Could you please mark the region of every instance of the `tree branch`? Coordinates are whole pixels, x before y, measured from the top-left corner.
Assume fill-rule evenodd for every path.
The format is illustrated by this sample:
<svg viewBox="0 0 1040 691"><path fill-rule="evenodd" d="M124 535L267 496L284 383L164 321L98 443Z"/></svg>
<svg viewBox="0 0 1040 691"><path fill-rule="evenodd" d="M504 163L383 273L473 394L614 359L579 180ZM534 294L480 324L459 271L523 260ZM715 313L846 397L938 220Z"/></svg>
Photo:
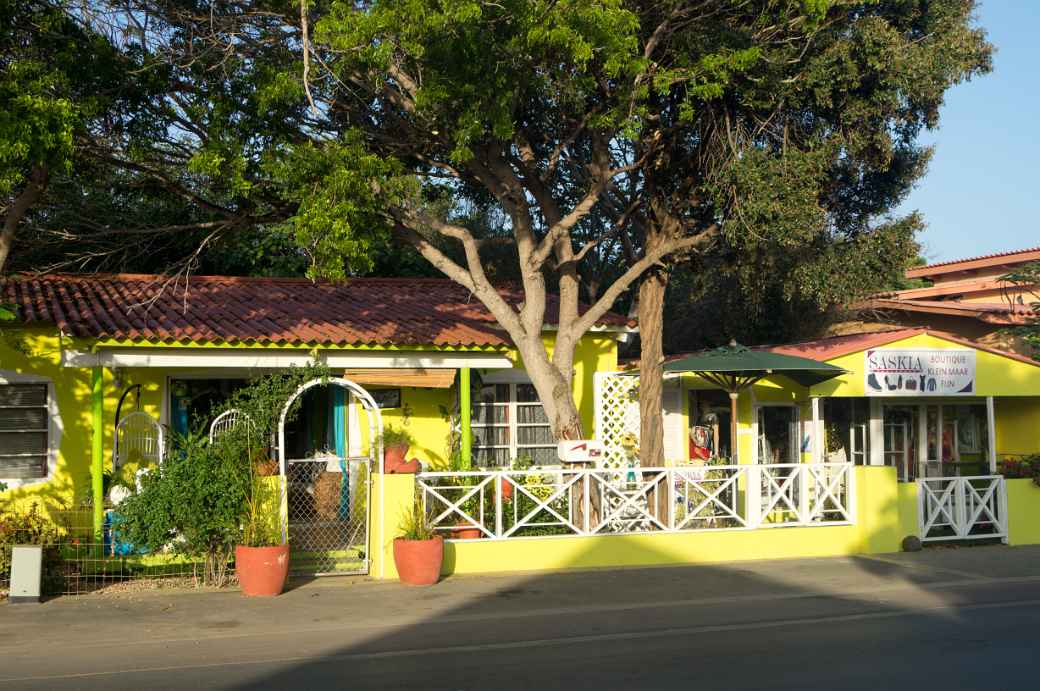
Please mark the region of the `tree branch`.
<svg viewBox="0 0 1040 691"><path fill-rule="evenodd" d="M39 163L33 167L25 187L10 206L4 218L3 226L0 232L0 273L2 273L13 246L16 230L25 216L42 195L46 188L49 174L47 166Z"/></svg>
<svg viewBox="0 0 1040 691"><path fill-rule="evenodd" d="M704 245L718 234L718 225L714 224L694 235L665 242L634 263L629 269L611 284L597 302L590 307L572 326L576 338L587 331L610 310L616 300L646 271L670 254Z"/></svg>

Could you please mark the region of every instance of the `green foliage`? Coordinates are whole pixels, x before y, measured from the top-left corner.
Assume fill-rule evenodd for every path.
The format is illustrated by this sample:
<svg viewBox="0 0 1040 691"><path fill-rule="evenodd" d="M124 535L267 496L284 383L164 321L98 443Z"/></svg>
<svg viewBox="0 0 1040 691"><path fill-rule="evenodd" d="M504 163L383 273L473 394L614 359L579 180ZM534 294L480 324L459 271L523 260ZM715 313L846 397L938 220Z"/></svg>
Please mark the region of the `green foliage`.
<svg viewBox="0 0 1040 691"><path fill-rule="evenodd" d="M398 537L407 540L429 540L437 537L437 533L427 520L421 500L417 497L410 509L403 512L399 522Z"/></svg>
<svg viewBox="0 0 1040 691"><path fill-rule="evenodd" d="M367 151L355 132L345 132L342 141L321 146L306 144L290 149L289 154L269 164L272 177L285 188L284 198L294 204L296 210L289 224L298 246L304 251L310 262L307 274L313 277L343 278L347 273L368 272L374 267L372 253L385 247L388 241L388 231L383 213L386 204L396 202L413 187L408 178L400 176L400 168L395 162Z"/></svg>
<svg viewBox="0 0 1040 691"><path fill-rule="evenodd" d="M415 443L414 437L408 430L403 427L398 428L391 425L385 425L383 431L382 439L384 448L400 444L411 446Z"/></svg>
<svg viewBox="0 0 1040 691"><path fill-rule="evenodd" d="M142 477L142 490L131 495L120 504L121 531L129 542L156 551L165 549L203 560L205 566L202 579L203 584L221 586L226 583L228 566L235 546L241 541L243 517L252 479L247 460L243 459L232 445L210 444L204 433L191 433L177 440L173 451L162 465Z"/></svg>
<svg viewBox="0 0 1040 691"><path fill-rule="evenodd" d="M56 594L61 592L64 584L64 568L58 544L62 533L56 524L44 515L37 503L33 502L27 511L8 509L0 511L0 573L5 579L9 576L11 564L11 546L18 544L38 545L43 546L43 577L42 588L44 594Z"/></svg>
<svg viewBox="0 0 1040 691"><path fill-rule="evenodd" d="M239 425L226 435L240 444L251 444L256 448L265 448L272 434L277 434L281 414L286 402L303 385L313 380L327 381L330 375L328 368L321 364L312 363L302 367L290 367L282 371L258 377L229 397L217 413L229 410L241 411L253 422L249 425ZM303 397L297 397L287 413L286 420L291 423L299 413Z"/></svg>
<svg viewBox="0 0 1040 691"><path fill-rule="evenodd" d="M1002 277L1001 280L1011 284L1031 297L1028 303L1033 313L1025 326L1009 330L1013 334L1023 339L1033 350L1034 358L1040 360L1040 262L1029 264L1017 270Z"/></svg>
<svg viewBox="0 0 1040 691"><path fill-rule="evenodd" d="M286 401L306 382L328 377L327 369L319 365L310 365L260 377L236 392L226 403L225 410L236 409L252 422L242 422L210 442L203 431L180 438L163 465L144 476L141 490L120 503L121 529L129 542L154 550L169 549L204 561L203 583L223 586L235 545L262 546L280 543L280 499L276 484L257 474L256 463L266 458L268 441L276 430ZM300 397L290 407L287 419L291 421L299 412Z"/></svg>

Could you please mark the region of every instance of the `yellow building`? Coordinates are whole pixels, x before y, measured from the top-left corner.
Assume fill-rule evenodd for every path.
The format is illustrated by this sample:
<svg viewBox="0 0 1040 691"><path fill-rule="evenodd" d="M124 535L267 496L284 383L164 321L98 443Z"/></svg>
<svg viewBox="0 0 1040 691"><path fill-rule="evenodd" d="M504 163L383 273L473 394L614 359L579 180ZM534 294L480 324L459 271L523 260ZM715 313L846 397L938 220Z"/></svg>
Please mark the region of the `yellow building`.
<svg viewBox="0 0 1040 691"><path fill-rule="evenodd" d="M555 462L556 449L548 422L512 344L490 315L465 289L445 279L354 279L340 283L268 278L192 277L186 285L166 286L160 277L137 275L12 277L0 286L0 302L15 304L20 319L0 330L0 499L10 505L36 501L52 511L82 510L98 531L109 489L104 483L109 471L129 459L148 465L169 451L172 439L193 429L205 435L228 395L257 375L317 361L333 373L363 385L376 401L384 426L406 432L414 441L407 455L434 469L448 466L452 428L472 435L461 460L468 465L501 466L518 457ZM300 491L313 492L327 474L345 488L347 474L355 496L364 496L370 437L365 410L337 387L317 387L305 394L302 414L286 432L284 453L294 473L307 474ZM617 343L634 331L626 319L608 314L579 344L575 359L574 394L586 426L593 426L593 372L616 368ZM551 349L557 305L549 298L544 338Z"/></svg>
<svg viewBox="0 0 1040 691"><path fill-rule="evenodd" d="M468 479L433 473L392 479L386 502L408 501L416 481L438 525L448 537L444 573L673 564L894 552L913 544L907 538L929 541L997 541L1014 545L1040 542L1040 490L1031 479L1004 478L1005 463L1040 453L1040 362L925 329L903 329L766 348L776 353L806 357L841 368L841 375L808 387L779 374L767 374L737 396L737 450L728 448L731 404L728 394L693 373L666 377L664 396L665 459L662 467L638 466L638 377L629 372L598 373L596 438L604 444L603 462L524 471L490 471ZM392 578L394 569L385 542L379 571Z"/></svg>

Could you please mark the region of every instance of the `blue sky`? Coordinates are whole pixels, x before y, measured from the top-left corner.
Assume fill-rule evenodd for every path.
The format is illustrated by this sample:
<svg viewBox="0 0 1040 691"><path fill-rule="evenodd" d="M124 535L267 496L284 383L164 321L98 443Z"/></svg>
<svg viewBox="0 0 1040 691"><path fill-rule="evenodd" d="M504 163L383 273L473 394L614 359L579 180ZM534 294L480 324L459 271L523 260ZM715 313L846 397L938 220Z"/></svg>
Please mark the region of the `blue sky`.
<svg viewBox="0 0 1040 691"><path fill-rule="evenodd" d="M1040 174L1040 132L1035 128L1040 111L1040 72L1036 52L1040 39L1040 3L1036 0L982 0L978 18L996 49L993 72L949 90L938 130L925 134L921 140L937 147L928 172L898 211L905 212L916 209L922 212L928 227L919 238L928 261L941 261L1040 245Z"/></svg>

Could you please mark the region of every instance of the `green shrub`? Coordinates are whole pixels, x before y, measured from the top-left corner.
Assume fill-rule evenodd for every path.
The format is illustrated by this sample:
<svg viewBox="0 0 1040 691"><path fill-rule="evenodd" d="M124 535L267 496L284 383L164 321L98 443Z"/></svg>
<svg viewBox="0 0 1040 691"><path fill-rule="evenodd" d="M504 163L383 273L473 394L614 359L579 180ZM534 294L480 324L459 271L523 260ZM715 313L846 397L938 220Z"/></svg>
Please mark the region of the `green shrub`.
<svg viewBox="0 0 1040 691"><path fill-rule="evenodd" d="M242 458L238 457L232 445L219 444L209 445L204 434L198 433L179 438L173 451L160 467L143 476L141 491L131 495L118 506L121 517L120 532L129 543L154 551L169 550L203 561L203 584L220 586L225 585L234 548L241 541L242 525L251 477Z"/></svg>
<svg viewBox="0 0 1040 691"><path fill-rule="evenodd" d="M307 381L328 378L328 369L320 365L309 365L258 378L232 396L221 410L237 410L252 422L237 425L210 444L204 430L177 439L173 450L161 466L143 476L141 490L124 500L118 508L122 518L119 531L128 542L155 551L170 550L204 562L202 582L211 585L225 585L235 545L262 546L281 544L279 484L270 478L258 476L256 464L269 458L268 441L277 428L285 402ZM302 396L290 408L286 421L291 421L299 413Z"/></svg>

